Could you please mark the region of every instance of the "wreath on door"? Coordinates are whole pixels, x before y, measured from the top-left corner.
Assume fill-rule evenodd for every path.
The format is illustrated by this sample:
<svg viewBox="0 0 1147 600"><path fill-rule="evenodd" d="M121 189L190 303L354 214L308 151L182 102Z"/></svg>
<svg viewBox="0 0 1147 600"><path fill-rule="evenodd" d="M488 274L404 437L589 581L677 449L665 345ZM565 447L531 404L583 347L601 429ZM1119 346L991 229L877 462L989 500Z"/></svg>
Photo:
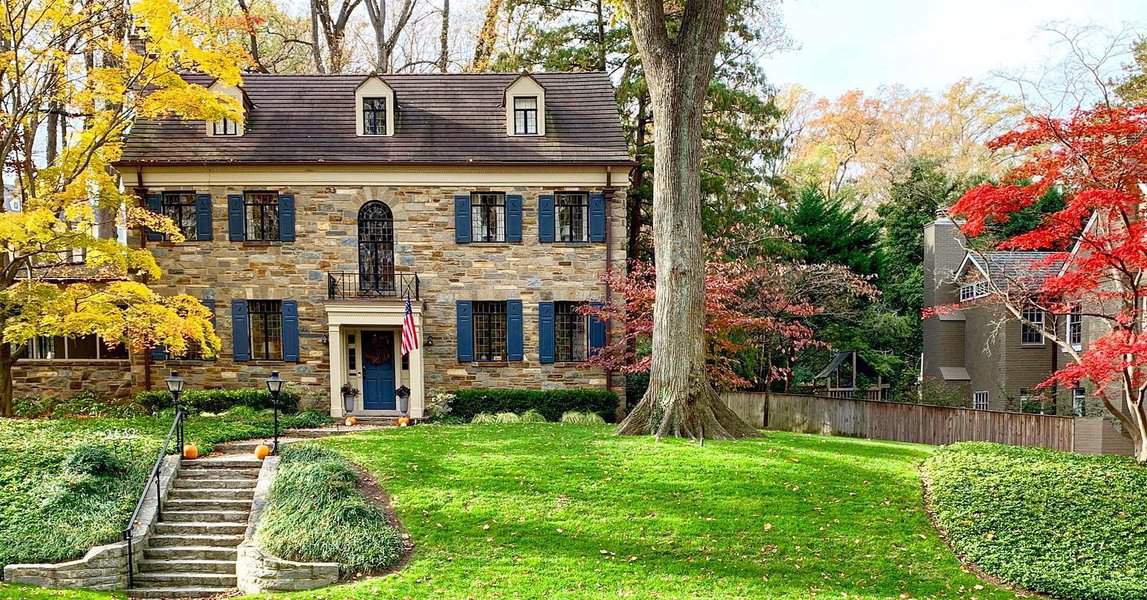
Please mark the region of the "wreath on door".
<svg viewBox="0 0 1147 600"><path fill-rule="evenodd" d="M392 345L383 343L383 336L376 334L366 335L364 353L364 358L371 366L377 366L389 363L393 357L393 350Z"/></svg>

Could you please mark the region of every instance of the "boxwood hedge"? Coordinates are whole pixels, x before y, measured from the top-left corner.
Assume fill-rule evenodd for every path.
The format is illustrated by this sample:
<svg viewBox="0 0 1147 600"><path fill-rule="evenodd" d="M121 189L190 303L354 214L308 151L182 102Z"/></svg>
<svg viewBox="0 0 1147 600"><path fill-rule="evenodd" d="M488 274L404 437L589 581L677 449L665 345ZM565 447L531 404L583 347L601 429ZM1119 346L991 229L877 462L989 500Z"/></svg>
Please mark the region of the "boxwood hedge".
<svg viewBox="0 0 1147 600"><path fill-rule="evenodd" d="M1124 457L1101 457L983 443L961 443L939 450L925 462L922 470L929 487L932 512L958 554L989 574L1027 589L1056 597L1083 600L1147 600L1147 469Z"/></svg>
<svg viewBox="0 0 1147 600"><path fill-rule="evenodd" d="M468 421L477 413L498 413L507 412L520 414L530 410L540 412L548 421L557 422L566 411L594 412L608 422L614 422L619 399L616 393L602 389L582 388L551 390L507 389L490 389L474 388L454 391L455 399L450 403L452 415Z"/></svg>

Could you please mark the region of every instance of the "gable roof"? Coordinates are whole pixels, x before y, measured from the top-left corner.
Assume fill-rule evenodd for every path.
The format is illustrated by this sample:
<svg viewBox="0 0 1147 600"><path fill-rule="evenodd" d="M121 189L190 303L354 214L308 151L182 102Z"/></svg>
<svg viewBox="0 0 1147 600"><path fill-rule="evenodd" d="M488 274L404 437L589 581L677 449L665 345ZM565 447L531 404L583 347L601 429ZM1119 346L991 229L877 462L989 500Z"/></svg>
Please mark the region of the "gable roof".
<svg viewBox="0 0 1147 600"><path fill-rule="evenodd" d="M981 274L1000 285L1008 281L1012 281L1036 284L1060 273L1065 261L1063 252L991 251L982 253L978 256L970 252L966 254L964 260L955 273L956 279L962 277L971 267L975 267Z"/></svg>
<svg viewBox="0 0 1147 600"><path fill-rule="evenodd" d="M283 75L245 74L242 88L255 106L248 114L245 135L234 137L204 135L205 122L170 118L137 120L128 134L118 166L261 164L493 164L516 165L556 164L633 166L621 125L612 85L606 73L538 73L531 76L547 89L545 136L506 136L504 90L522 74L405 74L377 76L394 90L397 104L395 135L388 137L357 136L355 91L367 75ZM186 76L193 83L210 85L210 77Z"/></svg>

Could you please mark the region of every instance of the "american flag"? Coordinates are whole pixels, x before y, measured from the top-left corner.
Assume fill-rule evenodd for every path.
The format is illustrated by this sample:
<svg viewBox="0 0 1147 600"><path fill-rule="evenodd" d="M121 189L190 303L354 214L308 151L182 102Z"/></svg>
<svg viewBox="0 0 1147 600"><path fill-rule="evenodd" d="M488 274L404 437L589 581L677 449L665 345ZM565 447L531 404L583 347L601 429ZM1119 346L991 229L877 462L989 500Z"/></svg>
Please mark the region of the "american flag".
<svg viewBox="0 0 1147 600"><path fill-rule="evenodd" d="M405 313L403 321L402 330L401 349L404 356L408 354L412 350L418 348L418 337L412 310L411 300L408 295L405 304Z"/></svg>

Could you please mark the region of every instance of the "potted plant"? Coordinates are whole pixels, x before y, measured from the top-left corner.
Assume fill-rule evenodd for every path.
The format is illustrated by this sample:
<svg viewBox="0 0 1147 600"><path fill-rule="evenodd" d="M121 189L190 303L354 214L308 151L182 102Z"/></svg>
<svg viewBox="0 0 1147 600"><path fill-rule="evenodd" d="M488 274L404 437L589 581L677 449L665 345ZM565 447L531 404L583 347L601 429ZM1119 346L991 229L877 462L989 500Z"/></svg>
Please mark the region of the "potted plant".
<svg viewBox="0 0 1147 600"><path fill-rule="evenodd" d="M360 391L348 382L341 387L341 392L344 403L344 409L347 414L354 411L356 398L360 395Z"/></svg>

